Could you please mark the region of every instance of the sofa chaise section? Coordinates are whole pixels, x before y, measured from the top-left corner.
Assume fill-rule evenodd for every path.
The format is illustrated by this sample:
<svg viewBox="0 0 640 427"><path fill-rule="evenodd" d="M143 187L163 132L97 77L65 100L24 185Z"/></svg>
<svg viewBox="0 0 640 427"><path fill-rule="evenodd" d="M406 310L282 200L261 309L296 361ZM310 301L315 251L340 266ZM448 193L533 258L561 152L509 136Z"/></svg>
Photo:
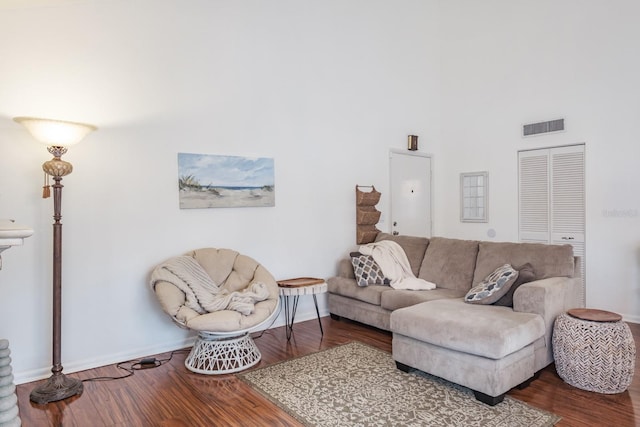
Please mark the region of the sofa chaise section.
<svg viewBox="0 0 640 427"><path fill-rule="evenodd" d="M495 404L502 400L504 393L515 386L524 383L535 375L535 347L544 343L545 325L541 317L535 314L516 312L507 307L474 305L465 303L461 298L442 300L419 304L394 311L391 316L391 328L393 332L393 357L399 368L406 371L411 367L468 387L475 391L476 397L486 403Z"/></svg>
<svg viewBox="0 0 640 427"><path fill-rule="evenodd" d="M529 382L543 368L553 361L551 342L553 324L557 316L571 308L579 306L579 262L573 257L572 247L539 244L480 242L475 268L473 286L477 285L498 266L505 263L517 266L529 264L535 273L533 281L520 285L513 295L513 307L471 304L467 303L461 298L432 301L396 310L390 315L390 327L393 333L392 353L398 367L404 370L415 368L468 387L474 391L476 398L492 406L502 401L506 392L512 388Z"/></svg>

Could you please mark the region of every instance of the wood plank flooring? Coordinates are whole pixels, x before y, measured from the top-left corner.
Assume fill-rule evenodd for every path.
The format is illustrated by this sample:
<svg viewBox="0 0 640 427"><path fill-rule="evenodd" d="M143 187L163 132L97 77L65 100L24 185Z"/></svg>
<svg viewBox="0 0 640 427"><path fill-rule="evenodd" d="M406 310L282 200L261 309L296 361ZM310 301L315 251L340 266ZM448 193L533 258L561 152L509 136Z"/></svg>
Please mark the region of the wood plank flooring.
<svg viewBox="0 0 640 427"><path fill-rule="evenodd" d="M158 368L138 370L129 378L113 381L85 382L83 395L45 405L37 405L30 402L29 393L38 383L22 384L17 387L20 415L24 427L65 426L91 427L112 426L149 426L172 427L213 426L300 426L296 420L257 393L233 375L208 376L191 373L183 365L187 352L173 354L172 359ZM560 379L551 364L527 389L510 391L509 395L539 408L553 412L563 417L558 426L604 426L628 427L640 425L640 375L636 374L630 388L622 394L606 395L583 391L568 385ZM337 321L326 317L322 319L325 335L321 337L316 319L294 325L294 336L290 342L286 341L284 327L272 329L256 340L264 358L257 367L268 365L356 340L372 345L386 351L391 351L391 334L380 330L345 320ZM103 376L120 376L126 373L112 365L69 375L81 379ZM640 342L640 325L630 324L638 348ZM160 354L157 359L168 358L169 354Z"/></svg>

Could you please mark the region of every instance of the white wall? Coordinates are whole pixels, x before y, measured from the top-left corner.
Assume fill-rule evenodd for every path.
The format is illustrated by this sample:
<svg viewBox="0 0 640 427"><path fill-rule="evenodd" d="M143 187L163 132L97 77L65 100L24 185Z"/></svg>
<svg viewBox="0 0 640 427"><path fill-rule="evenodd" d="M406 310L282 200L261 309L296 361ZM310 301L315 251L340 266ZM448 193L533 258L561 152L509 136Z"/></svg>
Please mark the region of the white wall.
<svg viewBox="0 0 640 427"><path fill-rule="evenodd" d="M146 284L153 265L189 249L206 246L233 248L262 262L278 278L334 275L337 260L355 244L354 185L373 184L385 194L380 209L385 209L388 192L388 148L405 148L407 134L420 134L423 149L433 151L439 138L439 54L437 5L435 1L332 0L323 2L172 0L97 1L11 1L0 7L0 218L12 218L36 230L24 245L3 253L4 268L0 273L0 337L10 339L17 382L48 375L51 362L51 241L52 201L39 199L43 177L40 164L51 156L10 118L25 115L89 122L101 128L63 157L74 164L74 173L63 179L63 364L68 372L183 346L189 334L173 325L159 308ZM179 210L177 188L177 152L273 157L276 169L276 208ZM298 319L315 317L311 301L302 301Z"/></svg>
<svg viewBox="0 0 640 427"><path fill-rule="evenodd" d="M640 28L637 24L640 6L636 0L620 0L613 2L574 0L528 2L455 0L441 2L442 55L442 133L444 151L439 159L436 183L440 196L436 203L436 231L442 235L486 240L488 228L496 229L496 240L517 240L517 150L581 143L586 143L586 226L587 306L619 312L628 320L640 323L640 197L636 187L640 182L640 148L637 129L640 93ZM459 173L486 170L490 173L490 220L488 224L463 224L459 222ZM561 118L566 118L566 132L521 139L521 124Z"/></svg>

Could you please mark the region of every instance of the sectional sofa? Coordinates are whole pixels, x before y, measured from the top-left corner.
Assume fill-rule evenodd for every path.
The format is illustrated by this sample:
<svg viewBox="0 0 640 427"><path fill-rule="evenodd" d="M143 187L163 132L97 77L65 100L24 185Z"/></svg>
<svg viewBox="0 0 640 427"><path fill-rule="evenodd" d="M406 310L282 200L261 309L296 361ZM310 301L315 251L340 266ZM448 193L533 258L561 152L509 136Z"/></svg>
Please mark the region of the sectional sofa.
<svg viewBox="0 0 640 427"><path fill-rule="evenodd" d="M555 318L569 309L582 306L581 295L580 258L574 256L571 245L549 245L526 243L475 241L434 237L430 239L410 236L394 236L380 232L375 241L392 240L399 244L406 254L414 276L436 284L436 289L420 291L395 289L381 284L358 286L351 259L340 260L337 276L328 279L328 303L332 319L346 318L393 332L392 353L398 368L407 371L414 368L462 385L473 390L477 399L491 405L498 404L512 387L527 385L545 367L553 362L552 333ZM469 303L464 300L471 288L483 282L497 268L506 264L519 271L523 282L528 272L528 283L520 284L515 291L503 296L496 304Z"/></svg>

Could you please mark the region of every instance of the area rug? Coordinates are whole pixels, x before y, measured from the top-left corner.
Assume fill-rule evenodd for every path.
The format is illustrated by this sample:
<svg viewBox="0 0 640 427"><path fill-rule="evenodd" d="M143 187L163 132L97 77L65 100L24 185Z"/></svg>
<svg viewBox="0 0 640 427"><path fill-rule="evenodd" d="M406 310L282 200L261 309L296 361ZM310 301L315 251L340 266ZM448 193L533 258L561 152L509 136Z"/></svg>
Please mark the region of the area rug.
<svg viewBox="0 0 640 427"><path fill-rule="evenodd" d="M471 390L418 371L407 373L398 370L390 354L358 341L236 375L306 426L485 426L489 427L506 426L513 427L552 426L560 420L558 416L535 408L508 396L498 405L491 407L476 400Z"/></svg>

